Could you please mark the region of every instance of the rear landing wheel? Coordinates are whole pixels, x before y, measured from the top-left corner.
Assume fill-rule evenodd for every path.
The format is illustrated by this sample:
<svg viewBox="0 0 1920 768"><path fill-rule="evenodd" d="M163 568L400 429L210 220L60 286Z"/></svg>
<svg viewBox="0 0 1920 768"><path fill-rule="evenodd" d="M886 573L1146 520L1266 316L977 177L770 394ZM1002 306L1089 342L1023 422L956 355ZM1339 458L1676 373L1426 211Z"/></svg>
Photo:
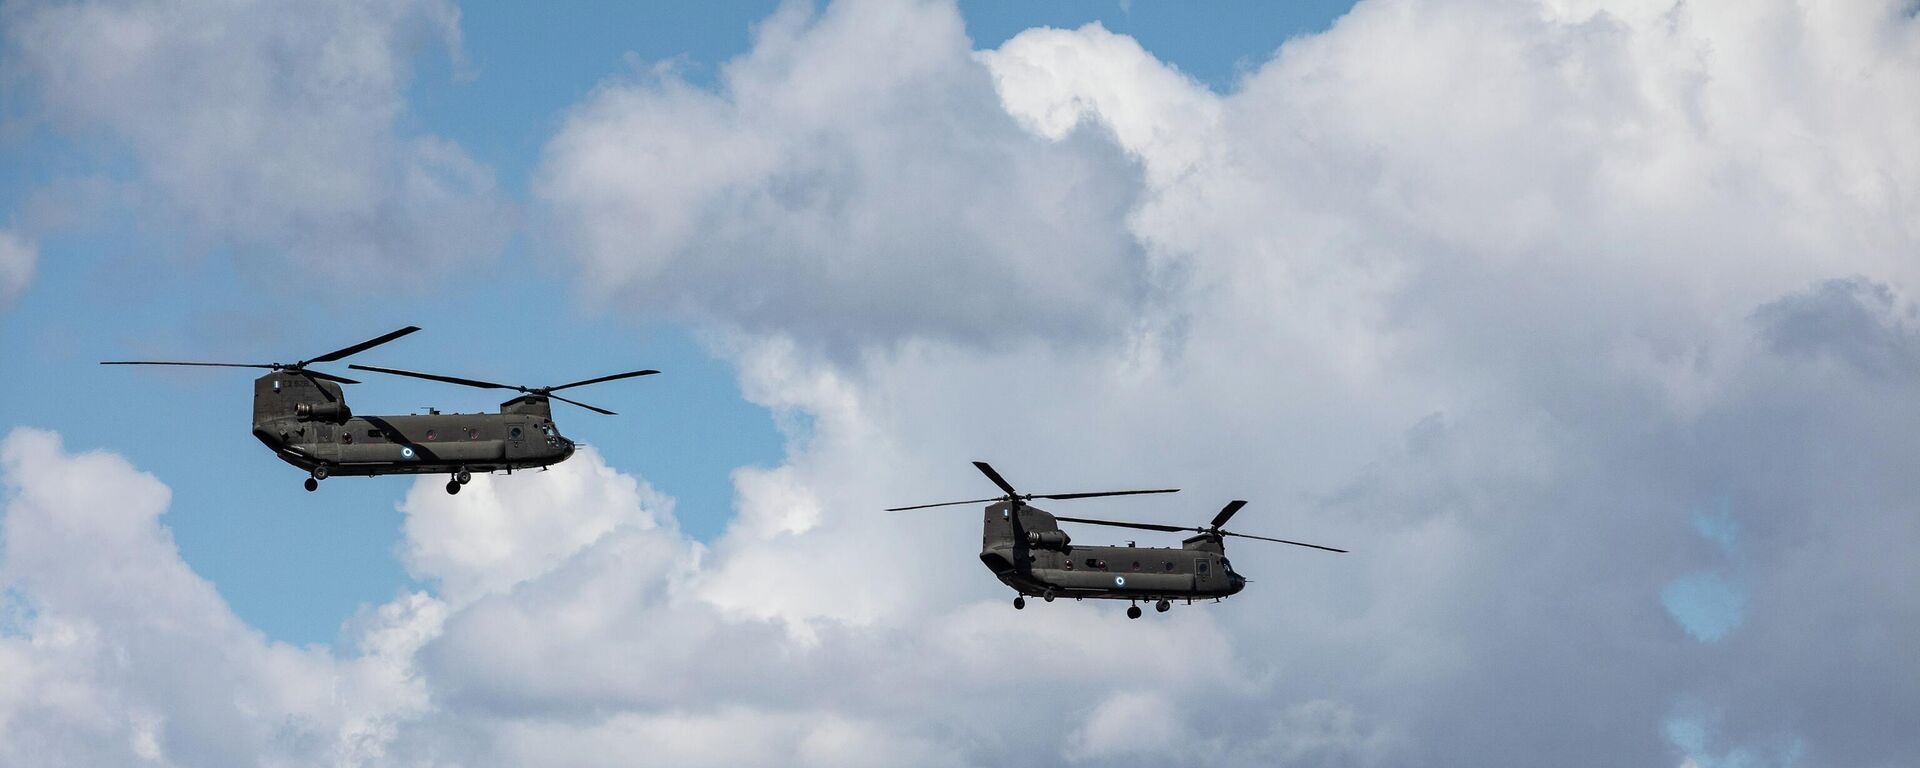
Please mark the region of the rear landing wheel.
<svg viewBox="0 0 1920 768"><path fill-rule="evenodd" d="M307 491L312 492L317 491L319 484L317 480L311 477L304 481L304 486Z"/></svg>
<svg viewBox="0 0 1920 768"><path fill-rule="evenodd" d="M311 478L317 481L328 479L329 471L325 465L317 465L310 470Z"/></svg>
<svg viewBox="0 0 1920 768"><path fill-rule="evenodd" d="M449 480L446 486L447 493L451 495L457 494L460 492L461 486L457 480Z"/></svg>
<svg viewBox="0 0 1920 768"><path fill-rule="evenodd" d="M1043 599L1048 602L1051 602L1055 600L1055 594L1050 590L1043 594Z"/></svg>
<svg viewBox="0 0 1920 768"><path fill-rule="evenodd" d="M461 486L469 483L471 479L471 475L468 470L462 469L456 473L454 478Z"/></svg>
<svg viewBox="0 0 1920 768"><path fill-rule="evenodd" d="M1142 610L1137 606L1130 606L1127 611L1128 618L1132 619L1136 619L1140 618L1142 614Z"/></svg>
<svg viewBox="0 0 1920 768"><path fill-rule="evenodd" d="M1170 601L1163 599L1156 603L1155 607L1157 612L1163 613L1169 611L1171 606Z"/></svg>
<svg viewBox="0 0 1920 768"><path fill-rule="evenodd" d="M1017 596L1012 603L1017 610L1024 609L1026 602L1023 596Z"/></svg>

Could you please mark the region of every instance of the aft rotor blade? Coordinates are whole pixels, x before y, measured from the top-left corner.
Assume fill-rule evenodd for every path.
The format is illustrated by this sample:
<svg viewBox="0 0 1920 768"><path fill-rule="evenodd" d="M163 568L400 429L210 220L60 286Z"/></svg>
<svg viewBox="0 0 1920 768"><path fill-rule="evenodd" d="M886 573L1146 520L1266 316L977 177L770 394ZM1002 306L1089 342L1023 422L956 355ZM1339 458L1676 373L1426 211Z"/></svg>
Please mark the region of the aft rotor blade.
<svg viewBox="0 0 1920 768"><path fill-rule="evenodd" d="M1131 495L1171 493L1180 491L1177 489L1152 489L1150 490L1138 490L1094 492L1036 495L1027 495L1023 498L1060 500Z"/></svg>
<svg viewBox="0 0 1920 768"><path fill-rule="evenodd" d="M1209 527L1217 528L1223 525L1235 514L1248 503L1246 500L1233 500L1226 505L1210 522Z"/></svg>
<svg viewBox="0 0 1920 768"><path fill-rule="evenodd" d="M335 361L389 342L422 329L415 326L408 326L378 337L313 358L301 364Z"/></svg>
<svg viewBox="0 0 1920 768"><path fill-rule="evenodd" d="M1055 516L1057 521L1100 525L1166 532L1175 532L1194 531L1194 528L1157 524L1138 523Z"/></svg>
<svg viewBox="0 0 1920 768"><path fill-rule="evenodd" d="M891 508L884 511L904 511L938 507L996 502L1005 500L1002 496L984 499L936 503L910 506L895 508Z"/></svg>
<svg viewBox="0 0 1920 768"><path fill-rule="evenodd" d="M1347 550L1339 549L1320 545L1281 539L1223 531L1219 531L1219 535L1247 538L1318 549L1339 553L1347 553Z"/></svg>
<svg viewBox="0 0 1920 768"><path fill-rule="evenodd" d="M101 365L157 365L180 366L213 367L246 368L275 369L282 366L277 366L269 364L246 364L203 362L155 361L102 361Z"/></svg>
<svg viewBox="0 0 1920 768"><path fill-rule="evenodd" d="M617 415L615 412L556 395L546 394L545 397L564 402L590 410L605 415Z"/></svg>
<svg viewBox="0 0 1920 768"><path fill-rule="evenodd" d="M1019 496L1018 492L992 467L984 461L973 461L974 466L1007 494L1011 496Z"/></svg>
<svg viewBox="0 0 1920 768"><path fill-rule="evenodd" d="M659 374L659 371L648 369L615 374L546 388L544 390L549 392L610 381L649 375Z"/></svg>
<svg viewBox="0 0 1920 768"><path fill-rule="evenodd" d="M417 378L480 388L495 389L509 389L523 391L528 391L523 388L514 386L463 378L381 367L350 364L349 368Z"/></svg>

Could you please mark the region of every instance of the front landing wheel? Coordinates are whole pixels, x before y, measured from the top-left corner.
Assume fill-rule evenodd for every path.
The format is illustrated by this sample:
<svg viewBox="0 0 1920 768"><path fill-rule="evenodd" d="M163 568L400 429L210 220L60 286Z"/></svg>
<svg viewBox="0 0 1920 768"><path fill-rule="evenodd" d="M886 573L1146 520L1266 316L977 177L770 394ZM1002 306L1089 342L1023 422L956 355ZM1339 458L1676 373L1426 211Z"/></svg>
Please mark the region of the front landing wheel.
<svg viewBox="0 0 1920 768"><path fill-rule="evenodd" d="M454 480L461 485L468 484L471 480L471 475L468 470L462 469L456 473Z"/></svg>
<svg viewBox="0 0 1920 768"><path fill-rule="evenodd" d="M1171 605L1169 600L1163 599L1156 603L1155 608L1157 612L1165 613L1170 610Z"/></svg>
<svg viewBox="0 0 1920 768"><path fill-rule="evenodd" d="M317 480L311 477L304 480L304 487L309 492L317 491L319 484Z"/></svg>
<svg viewBox="0 0 1920 768"><path fill-rule="evenodd" d="M1140 618L1142 614L1142 610L1137 606L1130 606L1126 613L1129 619L1136 619Z"/></svg>
<svg viewBox="0 0 1920 768"><path fill-rule="evenodd" d="M459 493L461 489L461 484L456 480L449 480L446 486L447 493L451 495L455 495Z"/></svg>
<svg viewBox="0 0 1920 768"><path fill-rule="evenodd" d="M1017 596L1013 602L1014 607L1018 610L1024 609L1026 602L1023 596Z"/></svg>

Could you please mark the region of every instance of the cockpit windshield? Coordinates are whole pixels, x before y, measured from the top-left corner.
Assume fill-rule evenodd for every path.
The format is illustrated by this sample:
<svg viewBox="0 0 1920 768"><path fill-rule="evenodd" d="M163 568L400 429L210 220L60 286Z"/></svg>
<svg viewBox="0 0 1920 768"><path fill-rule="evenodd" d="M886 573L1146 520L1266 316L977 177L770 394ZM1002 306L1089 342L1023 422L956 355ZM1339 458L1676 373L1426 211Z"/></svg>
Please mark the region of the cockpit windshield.
<svg viewBox="0 0 1920 768"><path fill-rule="evenodd" d="M1229 561L1224 557L1219 560L1223 571L1230 574L1235 573Z"/></svg>

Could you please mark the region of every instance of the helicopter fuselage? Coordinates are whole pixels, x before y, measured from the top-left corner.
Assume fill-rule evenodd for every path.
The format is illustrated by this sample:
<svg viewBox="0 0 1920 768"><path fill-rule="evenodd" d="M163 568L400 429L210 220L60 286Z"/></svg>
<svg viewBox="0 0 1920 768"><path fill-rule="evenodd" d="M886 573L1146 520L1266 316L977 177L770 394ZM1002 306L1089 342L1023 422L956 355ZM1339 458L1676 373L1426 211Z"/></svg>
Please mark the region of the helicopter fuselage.
<svg viewBox="0 0 1920 768"><path fill-rule="evenodd" d="M256 379L253 434L279 458L318 477L485 472L543 467L566 460L575 452L575 444L557 431L545 399L524 396L504 403L500 413L364 416L351 413L337 384L276 372Z"/></svg>
<svg viewBox="0 0 1920 768"><path fill-rule="evenodd" d="M1182 547L1090 546L1074 544L1049 513L1027 504L1020 504L1018 515L1010 515L1011 503L1000 502L987 506L983 523L983 546L979 558L1003 582L1023 595L1140 601L1218 599L1239 593L1248 581L1233 571L1218 537L1203 535L1187 538Z"/></svg>

